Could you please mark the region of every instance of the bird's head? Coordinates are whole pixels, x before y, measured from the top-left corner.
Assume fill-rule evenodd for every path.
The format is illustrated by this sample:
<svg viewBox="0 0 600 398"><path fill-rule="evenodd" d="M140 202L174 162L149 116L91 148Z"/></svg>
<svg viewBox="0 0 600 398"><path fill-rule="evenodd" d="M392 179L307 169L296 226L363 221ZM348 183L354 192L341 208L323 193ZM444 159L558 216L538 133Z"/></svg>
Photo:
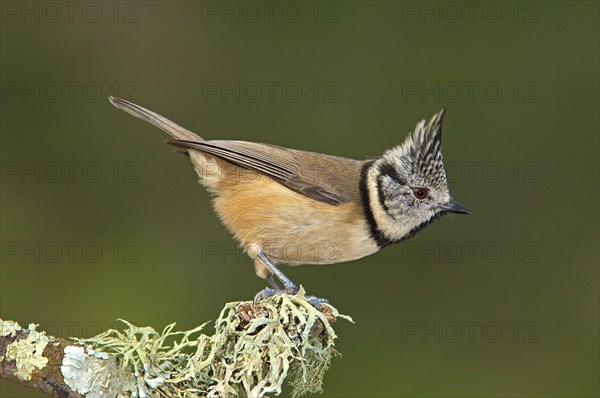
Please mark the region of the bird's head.
<svg viewBox="0 0 600 398"><path fill-rule="evenodd" d="M367 169L366 183L369 187L369 202L374 221L384 243L393 243L409 238L437 217L450 212L454 213L469 214L468 210L452 200L444 167L441 144L442 123L445 109L431 117L429 122L423 120L417 124L413 133L409 135L401 145L387 151Z"/></svg>

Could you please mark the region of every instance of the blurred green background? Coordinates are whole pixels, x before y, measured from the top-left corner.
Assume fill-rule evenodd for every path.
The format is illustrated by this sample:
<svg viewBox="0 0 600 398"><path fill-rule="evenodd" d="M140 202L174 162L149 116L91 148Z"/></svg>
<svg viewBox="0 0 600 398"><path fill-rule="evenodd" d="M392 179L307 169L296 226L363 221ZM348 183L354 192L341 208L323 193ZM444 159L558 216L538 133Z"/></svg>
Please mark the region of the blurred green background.
<svg viewBox="0 0 600 398"><path fill-rule="evenodd" d="M472 215L441 218L410 241L361 260L343 264L282 269L293 279L355 319L355 325L342 321L337 325L340 353L326 377L324 397L432 396L445 397L590 397L599 395L598 153L599 125L599 3L586 1L490 2L297 1L293 2L77 2L71 9L61 2L2 2L1 53L2 106L1 113L1 318L36 323L57 336L90 336L113 326L117 317L159 329L174 321L183 330L215 318L225 302L252 298L265 284L214 215L208 198L186 158L173 154L162 132L112 107L105 98L117 94L163 114L207 138L242 139L357 158L373 157L400 142L418 121L447 106L443 146L453 196L472 211ZM35 392L2 380L1 397L37 397Z"/></svg>

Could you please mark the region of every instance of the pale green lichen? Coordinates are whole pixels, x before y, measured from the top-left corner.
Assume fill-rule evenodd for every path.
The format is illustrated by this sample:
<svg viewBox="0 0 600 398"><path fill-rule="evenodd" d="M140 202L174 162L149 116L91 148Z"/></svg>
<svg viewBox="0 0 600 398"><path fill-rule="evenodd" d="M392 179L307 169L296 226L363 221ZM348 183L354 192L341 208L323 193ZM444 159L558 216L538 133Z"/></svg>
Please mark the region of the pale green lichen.
<svg viewBox="0 0 600 398"><path fill-rule="evenodd" d="M61 367L61 372L66 385L78 393L88 398L93 398L116 397L120 394L131 393L131 397L144 396L143 391L138 391L137 381L131 373L124 372L117 364L116 358L105 355L97 355L93 350L78 346L66 346L64 349L64 355Z"/></svg>
<svg viewBox="0 0 600 398"><path fill-rule="evenodd" d="M149 327L138 327L124 320L126 327L124 331L110 330L90 339L78 340L94 350L113 354L119 359L122 367L131 367L138 380L144 383L142 395L153 395L151 388L161 396L183 398L202 396L213 397L262 397L266 394L280 394L285 380L289 378L293 396L322 391L323 376L336 352L334 346L336 335L330 324L337 318L351 319L338 313L335 308L327 304L320 305L322 312L314 308L305 298L303 289L296 295L276 295L263 300L257 305L250 302L226 304L215 324L215 333L211 335L198 334L207 324L185 332L173 332L175 324L168 325L161 334Z"/></svg>
<svg viewBox="0 0 600 398"><path fill-rule="evenodd" d="M0 337L10 336L14 336L17 332L21 330L21 326L16 322L12 321L8 321L0 320Z"/></svg>
<svg viewBox="0 0 600 398"><path fill-rule="evenodd" d="M36 369L43 369L49 361L43 354L44 350L50 340L44 332L36 331L36 324L29 324L28 333L26 338L18 340L8 345L6 350L6 354L3 360L14 360L17 371L15 375L18 379L25 380L30 380L32 372ZM9 325L10 321L6 322L2 321L3 336L10 335L22 329L19 325L13 322L13 325ZM6 330L12 330L7 334Z"/></svg>

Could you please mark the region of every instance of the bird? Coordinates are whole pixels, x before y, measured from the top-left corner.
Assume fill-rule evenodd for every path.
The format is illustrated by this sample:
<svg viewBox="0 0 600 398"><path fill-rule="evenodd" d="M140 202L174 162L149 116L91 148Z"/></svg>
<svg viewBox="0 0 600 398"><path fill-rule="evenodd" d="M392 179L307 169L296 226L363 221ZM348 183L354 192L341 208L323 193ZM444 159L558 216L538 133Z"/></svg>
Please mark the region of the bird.
<svg viewBox="0 0 600 398"><path fill-rule="evenodd" d="M421 120L400 145L387 150L375 158L360 160L254 142L231 140L207 140L154 112L127 100L111 96L109 100L114 106L163 130L171 136L165 142L189 157L202 185L210 192L215 213L253 262L256 274L270 283L271 287L263 289L255 296L255 301L281 292L296 293L299 289L280 269L277 265L330 264L352 261L373 254L386 247L409 239L440 216L450 213L469 214L469 210L454 200L450 194L442 153L441 138L445 108L427 120Z"/></svg>

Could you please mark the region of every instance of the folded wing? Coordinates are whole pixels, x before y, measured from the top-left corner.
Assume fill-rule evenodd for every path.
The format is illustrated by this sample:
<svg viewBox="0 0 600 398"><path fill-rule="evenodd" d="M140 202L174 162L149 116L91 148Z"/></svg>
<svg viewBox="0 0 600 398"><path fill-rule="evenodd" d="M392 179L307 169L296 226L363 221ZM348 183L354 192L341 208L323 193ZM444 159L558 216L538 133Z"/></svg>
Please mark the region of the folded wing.
<svg viewBox="0 0 600 398"><path fill-rule="evenodd" d="M340 157L284 148L273 145L241 141L221 140L198 141L176 140L167 140L168 144L181 148L194 149L213 155L244 168L254 170L264 174L287 187L312 199L334 205L338 205L351 201L358 201L360 197L359 188L360 173L364 162Z"/></svg>

